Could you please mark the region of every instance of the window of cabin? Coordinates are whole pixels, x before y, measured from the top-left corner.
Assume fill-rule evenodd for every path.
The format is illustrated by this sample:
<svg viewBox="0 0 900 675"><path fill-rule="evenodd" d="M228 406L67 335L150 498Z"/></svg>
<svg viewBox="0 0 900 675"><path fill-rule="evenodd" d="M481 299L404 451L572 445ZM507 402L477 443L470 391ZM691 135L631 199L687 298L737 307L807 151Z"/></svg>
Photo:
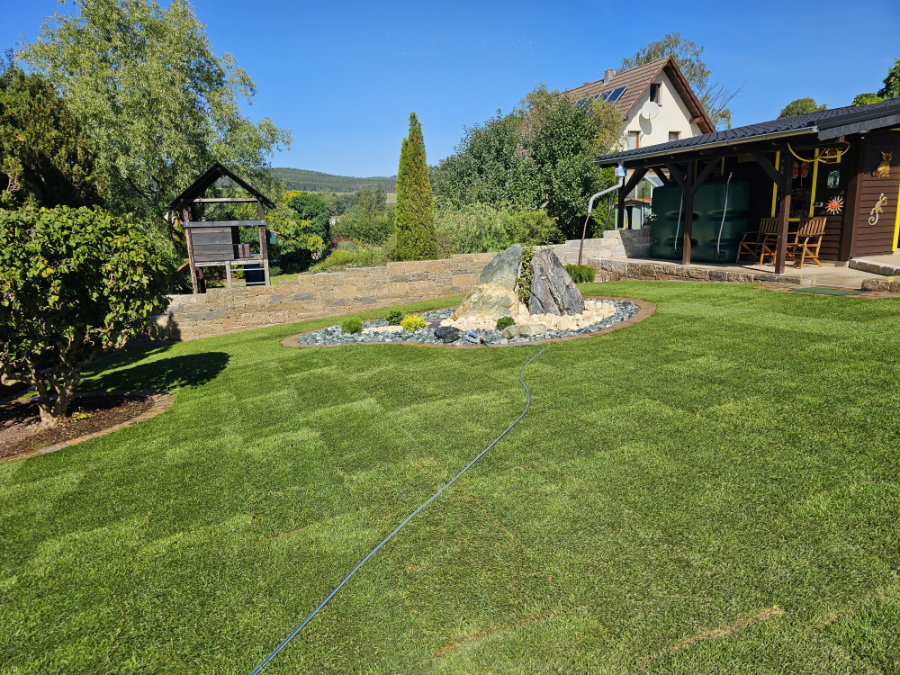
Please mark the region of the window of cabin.
<svg viewBox="0 0 900 675"><path fill-rule="evenodd" d="M650 88L649 100L655 103L659 104L660 84L658 83L651 83Z"/></svg>
<svg viewBox="0 0 900 675"><path fill-rule="evenodd" d="M671 143L671 141L676 141L680 139L680 131L670 131L668 134L668 139Z"/></svg>
<svg viewBox="0 0 900 675"><path fill-rule="evenodd" d="M634 149L639 147L639 131L629 131L627 135L627 149Z"/></svg>

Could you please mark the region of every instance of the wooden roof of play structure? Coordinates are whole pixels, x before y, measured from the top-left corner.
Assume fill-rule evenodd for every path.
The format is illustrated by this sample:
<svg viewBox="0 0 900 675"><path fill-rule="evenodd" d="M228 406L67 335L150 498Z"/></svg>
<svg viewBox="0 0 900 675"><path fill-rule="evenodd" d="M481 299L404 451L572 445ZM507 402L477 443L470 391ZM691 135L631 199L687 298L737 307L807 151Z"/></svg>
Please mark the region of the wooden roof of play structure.
<svg viewBox="0 0 900 675"><path fill-rule="evenodd" d="M198 268L224 266L226 270L226 282L230 289L233 267L257 271L245 274L249 285L251 275L261 276L259 282L269 286L268 241L264 207L276 208L275 203L222 164L217 161L170 203L168 208L176 213L183 225L188 252L193 292L198 293L200 289L198 282ZM218 221L198 220L198 206L204 204L253 203L257 204L258 220L236 220ZM228 179L251 195L250 197L202 197L221 177ZM249 245L240 242L238 227L258 227L260 254L250 254Z"/></svg>
<svg viewBox="0 0 900 675"><path fill-rule="evenodd" d="M267 208L275 208L275 204L267 197L219 162L216 162L170 203L168 209L178 212L186 205L201 201L202 196L208 188L215 184L221 177L227 177L256 198L242 201L261 201Z"/></svg>

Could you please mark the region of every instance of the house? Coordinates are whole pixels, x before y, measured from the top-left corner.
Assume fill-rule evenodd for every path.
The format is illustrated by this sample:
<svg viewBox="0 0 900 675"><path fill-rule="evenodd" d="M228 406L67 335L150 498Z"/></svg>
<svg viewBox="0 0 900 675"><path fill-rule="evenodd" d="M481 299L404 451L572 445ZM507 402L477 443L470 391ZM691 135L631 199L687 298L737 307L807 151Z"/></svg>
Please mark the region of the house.
<svg viewBox="0 0 900 675"><path fill-rule="evenodd" d="M622 114L624 122L621 141L617 149L624 150L693 137L714 132L715 128L673 57L669 56L620 73L607 69L603 79L564 92L577 102L599 99L615 104Z"/></svg>
<svg viewBox="0 0 900 675"><path fill-rule="evenodd" d="M668 56L618 74L614 69L605 71L603 79L564 92L577 102L599 99L613 103L620 110L624 122L620 141L615 149L620 150L633 149L702 135L715 132L715 127L672 56ZM651 174L645 177L645 182L636 184L627 194L628 206L628 225L632 228L641 228L649 211L649 203L653 188L662 184Z"/></svg>
<svg viewBox="0 0 900 675"><path fill-rule="evenodd" d="M784 118L648 146L642 146L599 157L597 163L602 166L621 165L632 173L619 194L619 223L624 218L625 196L650 172L677 191L674 209L679 212L674 238L682 263L690 264L692 252L712 230L697 233L694 220L724 222L726 207L720 206L718 196L709 214L695 205L695 198L705 186L717 184L727 198L727 190L740 183L746 195L746 230L753 232L764 218L777 218L777 244L774 259L776 273L784 272L789 234L814 217L825 222L816 259L845 262L859 256L889 254L897 250L900 231L900 98L865 106L851 106ZM664 211L655 202L662 189L654 197L654 214ZM652 234L659 241L662 235Z"/></svg>

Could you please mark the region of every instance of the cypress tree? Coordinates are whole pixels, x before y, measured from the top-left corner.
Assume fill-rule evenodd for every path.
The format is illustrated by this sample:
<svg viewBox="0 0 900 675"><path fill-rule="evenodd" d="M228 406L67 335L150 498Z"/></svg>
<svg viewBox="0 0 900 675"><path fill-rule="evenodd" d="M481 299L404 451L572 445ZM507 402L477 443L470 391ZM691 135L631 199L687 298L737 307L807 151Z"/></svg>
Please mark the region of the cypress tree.
<svg viewBox="0 0 900 675"><path fill-rule="evenodd" d="M397 178L395 218L396 249L394 257L398 260L423 260L437 258L437 249L434 226L433 200L426 159L424 140L420 124L414 112L410 116L409 136L403 140Z"/></svg>

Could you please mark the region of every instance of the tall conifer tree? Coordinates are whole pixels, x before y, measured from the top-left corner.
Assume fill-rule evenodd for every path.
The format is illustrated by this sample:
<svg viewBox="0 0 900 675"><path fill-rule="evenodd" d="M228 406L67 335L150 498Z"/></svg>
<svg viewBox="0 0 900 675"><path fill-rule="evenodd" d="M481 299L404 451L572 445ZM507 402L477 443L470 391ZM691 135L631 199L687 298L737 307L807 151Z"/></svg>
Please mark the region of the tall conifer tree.
<svg viewBox="0 0 900 675"><path fill-rule="evenodd" d="M395 213L395 221L396 245L395 256L397 260L423 260L437 258L437 248L434 227L433 199L426 160L424 141L420 123L414 113L410 113L409 137L403 139L397 179L397 199Z"/></svg>

